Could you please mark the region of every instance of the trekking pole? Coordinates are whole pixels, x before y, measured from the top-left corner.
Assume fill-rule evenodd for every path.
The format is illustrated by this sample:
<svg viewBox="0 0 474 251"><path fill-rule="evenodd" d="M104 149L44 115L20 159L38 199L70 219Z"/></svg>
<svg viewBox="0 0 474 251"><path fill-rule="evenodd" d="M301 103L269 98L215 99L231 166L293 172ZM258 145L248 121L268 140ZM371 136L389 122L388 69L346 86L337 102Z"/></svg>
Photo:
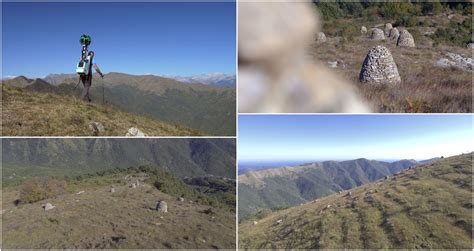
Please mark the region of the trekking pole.
<svg viewBox="0 0 474 251"><path fill-rule="evenodd" d="M80 75L77 83L74 88L75 91L80 82L81 78Z"/></svg>

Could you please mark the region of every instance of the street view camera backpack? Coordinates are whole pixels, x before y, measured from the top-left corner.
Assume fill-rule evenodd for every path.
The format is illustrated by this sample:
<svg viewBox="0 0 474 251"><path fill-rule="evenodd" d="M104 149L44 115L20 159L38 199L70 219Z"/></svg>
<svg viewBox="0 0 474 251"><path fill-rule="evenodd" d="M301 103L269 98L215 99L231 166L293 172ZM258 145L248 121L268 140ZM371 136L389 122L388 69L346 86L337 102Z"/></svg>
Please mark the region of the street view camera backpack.
<svg viewBox="0 0 474 251"><path fill-rule="evenodd" d="M89 35L87 35L83 34L80 38L80 42L82 46L82 53L81 58L77 65L76 69L76 73L80 75L88 75L89 73L91 61L90 56L87 56L88 47L91 43L91 39Z"/></svg>

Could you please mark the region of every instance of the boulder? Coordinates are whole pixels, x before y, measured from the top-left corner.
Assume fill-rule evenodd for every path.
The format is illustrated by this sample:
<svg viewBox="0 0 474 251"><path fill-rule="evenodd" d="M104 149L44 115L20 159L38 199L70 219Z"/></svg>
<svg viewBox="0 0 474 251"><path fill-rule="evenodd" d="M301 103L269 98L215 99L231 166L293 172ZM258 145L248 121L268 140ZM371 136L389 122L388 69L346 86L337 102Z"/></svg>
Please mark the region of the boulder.
<svg viewBox="0 0 474 251"><path fill-rule="evenodd" d="M276 223L278 224L281 224L283 220L282 219L279 219L279 221L278 219Z"/></svg>
<svg viewBox="0 0 474 251"><path fill-rule="evenodd" d="M401 79L399 75L397 66L390 52L386 47L380 45L371 49L368 53L362 65L361 72L360 70L359 80L364 83L375 84L397 84L401 82Z"/></svg>
<svg viewBox="0 0 474 251"><path fill-rule="evenodd" d="M402 30L397 41L397 46L400 47L415 47L415 42L413 36L406 30Z"/></svg>
<svg viewBox="0 0 474 251"><path fill-rule="evenodd" d="M385 38L384 31L380 30L382 29L377 28L373 28L371 32L371 34L370 39L373 40L377 41L384 40Z"/></svg>
<svg viewBox="0 0 474 251"><path fill-rule="evenodd" d="M259 223L257 221L253 221L253 225L257 225Z"/></svg>
<svg viewBox="0 0 474 251"><path fill-rule="evenodd" d="M360 30L361 34L366 34L367 32L367 28L364 26L362 26Z"/></svg>
<svg viewBox="0 0 474 251"><path fill-rule="evenodd" d="M400 35L400 34L397 28L393 28L390 30L389 37L391 40L395 40L398 41L398 39Z"/></svg>
<svg viewBox="0 0 474 251"><path fill-rule="evenodd" d="M133 183L129 186L132 188L137 188L137 185L134 183Z"/></svg>
<svg viewBox="0 0 474 251"><path fill-rule="evenodd" d="M179 197L178 199L180 202L184 202L185 201L183 197Z"/></svg>
<svg viewBox="0 0 474 251"><path fill-rule="evenodd" d="M393 27L391 23L386 23L384 27L384 30L385 36L389 36L390 32Z"/></svg>
<svg viewBox="0 0 474 251"><path fill-rule="evenodd" d="M55 208L55 206L54 206L50 203L45 203L47 204L43 205L44 210L47 211Z"/></svg>
<svg viewBox="0 0 474 251"><path fill-rule="evenodd" d="M115 188L112 187L110 190L111 193L115 193Z"/></svg>
<svg viewBox="0 0 474 251"><path fill-rule="evenodd" d="M142 131L135 127L131 127L126 134L126 136L137 137L141 137L148 136L142 132Z"/></svg>
<svg viewBox="0 0 474 251"><path fill-rule="evenodd" d="M316 35L316 42L319 43L323 43L327 41L327 39L325 33L321 32L318 32Z"/></svg>
<svg viewBox="0 0 474 251"><path fill-rule="evenodd" d="M164 201L159 201L157 204L156 209L158 212L163 213L167 213L168 211L167 207L167 203Z"/></svg>
<svg viewBox="0 0 474 251"><path fill-rule="evenodd" d="M469 43L468 45L467 43L467 48L470 49L474 49L474 43Z"/></svg>
<svg viewBox="0 0 474 251"><path fill-rule="evenodd" d="M89 128L92 132L93 135L96 136L102 135L105 131L105 128L101 123L97 122L90 122L89 124Z"/></svg>

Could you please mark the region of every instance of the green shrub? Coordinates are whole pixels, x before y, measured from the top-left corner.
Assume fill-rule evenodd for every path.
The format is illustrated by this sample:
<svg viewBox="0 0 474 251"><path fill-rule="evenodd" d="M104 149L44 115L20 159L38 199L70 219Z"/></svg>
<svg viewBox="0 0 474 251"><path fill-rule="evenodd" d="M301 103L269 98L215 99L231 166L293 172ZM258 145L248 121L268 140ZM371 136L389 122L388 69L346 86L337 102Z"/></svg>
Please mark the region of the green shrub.
<svg viewBox="0 0 474 251"><path fill-rule="evenodd" d="M425 15L436 15L440 14L443 10L444 7L443 6L439 1L435 1L433 2L427 2L422 5L422 13Z"/></svg>
<svg viewBox="0 0 474 251"><path fill-rule="evenodd" d="M61 181L48 177L34 177L29 179L28 179L23 182L20 188L20 199L19 197L21 203L32 203L46 199L51 198L64 193L66 189L66 185L67 185L65 181Z"/></svg>
<svg viewBox="0 0 474 251"><path fill-rule="evenodd" d="M359 36L359 27L356 25L352 23L348 23L350 24L345 24L342 26L340 31L338 35L344 38L345 40L353 42L356 37Z"/></svg>
<svg viewBox="0 0 474 251"><path fill-rule="evenodd" d="M338 3L334 2L322 2L317 5L322 16L324 20L331 20L343 17L344 13L339 7Z"/></svg>
<svg viewBox="0 0 474 251"><path fill-rule="evenodd" d="M397 26L413 27L417 25L417 20L416 16L410 15L411 16L406 15L405 16L401 16L396 22L396 26Z"/></svg>
<svg viewBox="0 0 474 251"><path fill-rule="evenodd" d="M472 23L470 19L465 19L462 23L454 22L456 21L451 21L448 28L440 28L436 30L435 34L432 35L432 39L434 40L435 44L443 44L459 46L464 47L468 43L472 42Z"/></svg>

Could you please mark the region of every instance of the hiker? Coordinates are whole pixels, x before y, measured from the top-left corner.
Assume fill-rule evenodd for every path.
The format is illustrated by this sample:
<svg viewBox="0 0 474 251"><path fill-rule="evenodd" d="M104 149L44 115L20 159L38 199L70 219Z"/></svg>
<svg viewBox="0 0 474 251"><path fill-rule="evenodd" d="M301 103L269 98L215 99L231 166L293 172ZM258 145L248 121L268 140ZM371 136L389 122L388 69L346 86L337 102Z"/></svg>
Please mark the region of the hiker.
<svg viewBox="0 0 474 251"><path fill-rule="evenodd" d="M92 82L92 67L94 67L95 71L99 74L102 79L104 76L97 65L93 62L94 53L93 51L89 51L88 56L88 58L90 61L88 73L87 75L80 75L80 78L83 84L84 88L81 96L83 101L91 102L90 96L89 95L89 90L91 86Z"/></svg>

